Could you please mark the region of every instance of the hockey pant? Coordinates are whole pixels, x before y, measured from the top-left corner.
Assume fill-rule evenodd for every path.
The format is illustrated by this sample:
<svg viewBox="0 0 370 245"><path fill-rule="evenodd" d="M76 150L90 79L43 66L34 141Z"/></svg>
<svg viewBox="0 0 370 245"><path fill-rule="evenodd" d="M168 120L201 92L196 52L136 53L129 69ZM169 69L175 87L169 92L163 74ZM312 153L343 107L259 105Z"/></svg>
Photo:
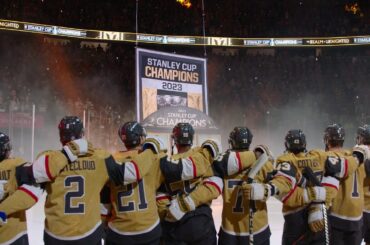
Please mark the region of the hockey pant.
<svg viewBox="0 0 370 245"><path fill-rule="evenodd" d="M364 212L363 215L364 218L363 219L364 224L363 225L363 236L364 240L366 243L370 243L370 213Z"/></svg>
<svg viewBox="0 0 370 245"><path fill-rule="evenodd" d="M45 245L101 245L102 243L103 231L103 227L101 224L94 232L88 236L77 240L61 240L53 237L48 234L49 233L44 232L44 239Z"/></svg>
<svg viewBox="0 0 370 245"><path fill-rule="evenodd" d="M28 236L29 235L25 234L23 235L19 238L10 244L11 245L29 245Z"/></svg>
<svg viewBox="0 0 370 245"><path fill-rule="evenodd" d="M160 243L161 230L161 226L159 223L154 229L149 232L143 234L133 235L123 235L119 234L108 228L106 236L105 245L118 245L122 244L129 245L159 245Z"/></svg>
<svg viewBox="0 0 370 245"><path fill-rule="evenodd" d="M360 245L362 240L363 234L363 224L364 220L362 217L360 220L352 221L342 219L335 216L329 215L330 233L330 244L341 245Z"/></svg>
<svg viewBox="0 0 370 245"><path fill-rule="evenodd" d="M162 222L162 226L163 232L161 242L162 240L162 245L217 245L216 231L212 215L212 211L210 207L206 205L202 205L195 210L188 213L179 221L174 223L172 222Z"/></svg>
<svg viewBox="0 0 370 245"><path fill-rule="evenodd" d="M325 245L325 235L324 231L316 233L312 232L309 228L308 223L308 208L303 209L298 211L284 216L285 221L284 224L282 239L282 245L289 245L293 244L298 245Z"/></svg>

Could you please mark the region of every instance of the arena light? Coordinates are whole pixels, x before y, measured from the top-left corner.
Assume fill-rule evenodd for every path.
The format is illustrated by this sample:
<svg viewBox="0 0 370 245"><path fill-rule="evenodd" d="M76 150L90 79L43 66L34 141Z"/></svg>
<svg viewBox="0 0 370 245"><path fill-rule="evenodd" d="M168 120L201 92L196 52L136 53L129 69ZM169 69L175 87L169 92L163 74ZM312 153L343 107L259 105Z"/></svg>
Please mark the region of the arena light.
<svg viewBox="0 0 370 245"><path fill-rule="evenodd" d="M183 7L190 8L192 5L191 1L189 0L175 0L183 6Z"/></svg>
<svg viewBox="0 0 370 245"><path fill-rule="evenodd" d="M346 4L345 7L345 11L350 12L355 15L357 14L361 14L361 10L359 5L356 1L356 3L350 4Z"/></svg>

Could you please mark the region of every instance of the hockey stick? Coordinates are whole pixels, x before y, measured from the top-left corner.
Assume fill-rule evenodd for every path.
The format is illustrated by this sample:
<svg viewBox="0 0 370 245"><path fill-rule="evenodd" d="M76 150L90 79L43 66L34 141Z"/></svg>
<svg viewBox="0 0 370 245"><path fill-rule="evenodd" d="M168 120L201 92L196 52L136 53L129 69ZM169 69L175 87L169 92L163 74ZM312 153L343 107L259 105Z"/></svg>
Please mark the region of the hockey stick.
<svg viewBox="0 0 370 245"><path fill-rule="evenodd" d="M257 174L269 159L266 153L263 153L257 160L253 165L247 175L248 179L247 178L247 183L250 184L254 182L254 179ZM253 237L254 224L253 217L254 219L254 214L256 211L256 205L255 201L251 200L250 199L249 208L249 244L252 245L254 244L254 235Z"/></svg>
<svg viewBox="0 0 370 245"><path fill-rule="evenodd" d="M322 186L318 179L315 177L314 173L311 168L307 167L306 166L303 170L303 176L310 182L315 186ZM322 203L323 216L324 220L324 224L325 240L325 244L328 245L329 245L329 229L328 224L327 211L325 203Z"/></svg>

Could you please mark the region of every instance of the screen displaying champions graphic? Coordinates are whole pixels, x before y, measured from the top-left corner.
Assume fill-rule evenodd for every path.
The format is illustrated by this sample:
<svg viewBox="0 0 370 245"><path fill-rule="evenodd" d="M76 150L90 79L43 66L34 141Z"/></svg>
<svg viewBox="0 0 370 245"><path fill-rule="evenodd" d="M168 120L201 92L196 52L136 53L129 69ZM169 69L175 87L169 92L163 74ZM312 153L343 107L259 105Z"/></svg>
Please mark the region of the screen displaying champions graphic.
<svg viewBox="0 0 370 245"><path fill-rule="evenodd" d="M142 121L153 113L163 108L172 107L186 107L193 108L208 114L206 72L206 60L201 58L178 55L142 49L138 48L136 52L137 96L137 117L138 121Z"/></svg>

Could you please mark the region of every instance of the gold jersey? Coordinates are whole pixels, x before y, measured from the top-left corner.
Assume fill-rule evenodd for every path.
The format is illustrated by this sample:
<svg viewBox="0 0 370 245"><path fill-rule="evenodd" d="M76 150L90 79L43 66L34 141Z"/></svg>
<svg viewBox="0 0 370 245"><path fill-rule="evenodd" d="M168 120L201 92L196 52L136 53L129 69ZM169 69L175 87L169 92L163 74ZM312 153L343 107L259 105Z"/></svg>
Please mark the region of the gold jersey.
<svg viewBox="0 0 370 245"><path fill-rule="evenodd" d="M7 224L3 226L0 226L0 244L10 244L22 236L27 233L26 218L25 211L20 211L8 216L7 219ZM7 199L7 197L11 195L16 191L17 187L16 176L15 171L17 167L25 163L24 159L18 158L9 158L11 159L6 159L0 162L0 181L5 182L4 189L5 195L1 201L0 199L0 203Z"/></svg>
<svg viewBox="0 0 370 245"><path fill-rule="evenodd" d="M363 184L366 177L365 169L362 163L352 174L348 174L347 177L343 178L340 183L338 194L334 200L331 209L329 210L329 214L332 218L332 225L341 228L350 230L357 229L359 225L354 223L359 223L362 218L364 203L364 188ZM354 165L350 162L357 162L350 151L346 150L340 150L336 151L331 151L332 156L335 156L344 158L348 161L348 165Z"/></svg>
<svg viewBox="0 0 370 245"><path fill-rule="evenodd" d="M117 186L110 182L109 187L111 196L112 210L112 216L108 224L111 229L117 233L123 235L136 235L149 232L155 228L159 223L159 217L156 204L156 191L162 182L163 180L159 166L159 158L166 156L162 152L153 159L146 159L147 163L145 164L150 164L150 161L154 161L148 174L142 177L140 181L130 184L122 186ZM133 160L138 154L138 150L130 150L132 151L118 152L114 155L115 161L122 162L129 160Z"/></svg>
<svg viewBox="0 0 370 245"><path fill-rule="evenodd" d="M320 182L324 174L325 168L325 161L321 161L316 157L312 155L301 152L297 154L291 153L286 153L282 155L277 158L276 165L278 169L283 169L294 168L296 172L296 181L298 181L302 178L302 174L305 167L309 167ZM280 195L282 196L283 208L283 215L289 214L301 209L307 205L304 201L304 186L300 186L298 182L298 185L294 185L292 189L279 189Z"/></svg>
<svg viewBox="0 0 370 245"><path fill-rule="evenodd" d="M166 163L161 162L161 170L164 176L166 184L167 190L171 196L179 194L190 194L201 181L201 178L209 176L208 172L211 171L211 165L213 158L207 149L203 149L198 147L195 147L184 153L172 155L171 158L171 163L166 162Z"/></svg>
<svg viewBox="0 0 370 245"><path fill-rule="evenodd" d="M227 167L230 170L234 168L239 170L246 169L244 171L224 177L223 199L222 222L221 228L225 233L236 236L249 236L249 206L250 202L244 199L242 192L240 188L243 182L247 180L247 170L252 167L256 160L254 153L251 151L246 151L242 152L232 152L229 157ZM254 214L254 235L259 234L268 228L268 220L266 202L256 201L256 208L257 210ZM255 178L256 182L263 183L268 183L268 176L273 170L273 164L269 161L260 170ZM232 166L233 163L238 163L234 166ZM235 160L230 159L235 156Z"/></svg>
<svg viewBox="0 0 370 245"><path fill-rule="evenodd" d="M201 205L210 205L213 199L216 199L221 193L223 184L220 178L213 176L213 172L211 166L213 158L208 150L204 148L196 147L184 153L174 155L166 159L161 158L160 167L161 175L164 181L164 183L157 193L157 201L158 211L162 220L165 216L172 197L181 194L189 195L195 208Z"/></svg>
<svg viewBox="0 0 370 245"><path fill-rule="evenodd" d="M105 164L105 158L95 154L88 156L80 157L74 162L66 165L59 174L51 182L47 182L45 188L47 195L45 206L45 232L56 239L63 240L74 240L81 239L93 233L101 225L100 212L100 199L99 192L103 187L109 178Z"/></svg>
<svg viewBox="0 0 370 245"><path fill-rule="evenodd" d="M296 179L298 182L301 180L303 169L308 166L313 172L320 183L325 173L325 164L329 156L336 157L344 157L345 160L343 166L344 175L343 180L354 173L358 167L358 163L356 159L348 153L342 156L332 151L312 150L307 153L301 153L295 154L291 153L287 153L281 156L277 160L277 168L288 168L290 164L297 170ZM307 206L304 200L304 186L301 186L302 183L298 183L292 190L284 189L279 191L281 191L280 195L286 195L283 199L283 211L284 215L296 212ZM334 179L326 179L322 183L326 190L330 200L327 204L330 206L332 205L339 189L338 186L338 181Z"/></svg>

